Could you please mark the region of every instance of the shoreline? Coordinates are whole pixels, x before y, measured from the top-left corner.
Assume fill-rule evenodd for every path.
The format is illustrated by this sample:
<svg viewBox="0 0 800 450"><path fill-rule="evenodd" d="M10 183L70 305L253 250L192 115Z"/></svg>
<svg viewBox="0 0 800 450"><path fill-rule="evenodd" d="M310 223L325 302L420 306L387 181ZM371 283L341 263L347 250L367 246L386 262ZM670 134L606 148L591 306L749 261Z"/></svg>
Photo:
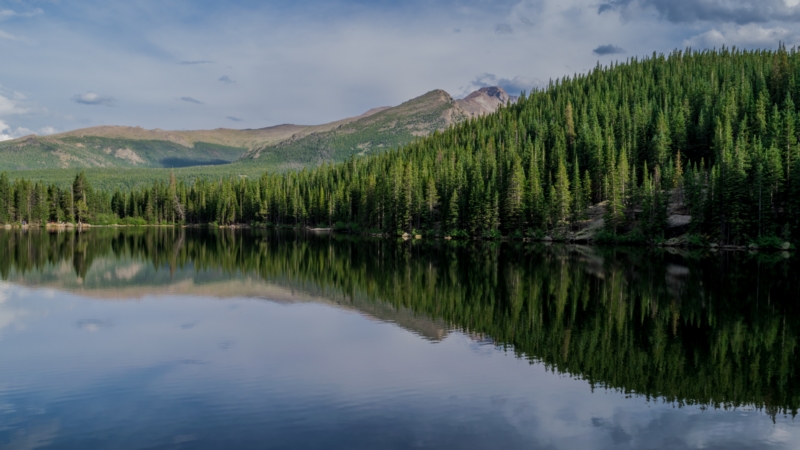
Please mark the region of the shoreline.
<svg viewBox="0 0 800 450"><path fill-rule="evenodd" d="M329 227L295 227L242 224L221 225L203 224L114 224L104 225L63 223L59 224L50 223L45 226L26 224L3 224L2 228L8 230L45 230L49 231L74 230L81 230L95 228L184 228L199 229L210 228L234 230L244 229L287 230L307 232L317 234L343 234L371 238L414 240L473 241L513 242L576 245L616 247L655 247L662 248L708 250L713 252L722 251L739 251L771 253L782 252L793 252L797 250L795 246L786 240L780 246L761 247L755 244L744 245L722 244L711 242L703 245L693 244L688 242L689 235L683 235L660 242L652 243L626 242L598 242L592 238L571 239L547 236L539 238L533 237L512 237L508 236L488 237L473 236L469 237L435 236L413 235L406 233L399 235L394 235L386 233L355 233L348 231L337 230Z"/></svg>

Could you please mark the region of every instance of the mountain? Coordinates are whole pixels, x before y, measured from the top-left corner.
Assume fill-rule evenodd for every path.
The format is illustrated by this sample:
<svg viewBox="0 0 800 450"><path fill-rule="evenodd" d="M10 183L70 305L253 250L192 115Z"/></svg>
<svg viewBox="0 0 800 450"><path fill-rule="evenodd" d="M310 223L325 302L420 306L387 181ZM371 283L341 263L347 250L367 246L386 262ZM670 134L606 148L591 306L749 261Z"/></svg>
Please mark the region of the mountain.
<svg viewBox="0 0 800 450"><path fill-rule="evenodd" d="M172 168L229 164L235 162L277 170L304 167L326 161L340 161L354 154L363 154L404 145L412 140L466 119L491 112L512 99L500 88L484 88L456 101L444 91L436 90L395 107L378 107L360 115L325 124L312 126L287 124L257 129L223 129L183 131L147 130L139 127L105 126L81 129L50 136L29 136L0 143L0 170L33 170L67 168Z"/></svg>
<svg viewBox="0 0 800 450"><path fill-rule="evenodd" d="M460 100L455 100L444 90L435 90L395 107L386 109L329 130L296 136L281 142L267 144L253 148L241 158L242 162L260 164L281 169L289 169L317 165L324 162L340 162L354 155L364 155L402 146L419 137L426 136L437 130L443 130L453 124L491 113L514 99L500 87L487 87L474 92Z"/></svg>
<svg viewBox="0 0 800 450"><path fill-rule="evenodd" d="M455 101L462 111L472 117L478 117L494 111L501 106L505 105L510 102L515 103L518 97L508 95L501 87L484 87L470 94L466 98Z"/></svg>

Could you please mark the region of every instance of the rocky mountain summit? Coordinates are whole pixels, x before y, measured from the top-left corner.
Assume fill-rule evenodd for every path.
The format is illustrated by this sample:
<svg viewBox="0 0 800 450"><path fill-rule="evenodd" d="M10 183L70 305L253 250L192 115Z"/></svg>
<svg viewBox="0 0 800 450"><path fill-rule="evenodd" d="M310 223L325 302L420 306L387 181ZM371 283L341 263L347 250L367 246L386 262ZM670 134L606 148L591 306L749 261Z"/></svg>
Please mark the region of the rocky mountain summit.
<svg viewBox="0 0 800 450"><path fill-rule="evenodd" d="M516 101L516 97L509 96L501 87L485 87L471 93L463 99L455 101L456 103L465 113L471 117L476 117L493 112L498 108L512 102Z"/></svg>

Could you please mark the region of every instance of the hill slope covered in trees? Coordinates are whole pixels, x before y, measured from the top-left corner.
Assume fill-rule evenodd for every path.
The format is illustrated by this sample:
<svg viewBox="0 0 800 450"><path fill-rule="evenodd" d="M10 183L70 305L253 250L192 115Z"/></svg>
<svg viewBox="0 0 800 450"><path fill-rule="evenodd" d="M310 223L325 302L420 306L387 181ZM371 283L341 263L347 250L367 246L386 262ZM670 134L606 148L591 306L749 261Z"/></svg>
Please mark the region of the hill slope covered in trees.
<svg viewBox="0 0 800 450"><path fill-rule="evenodd" d="M604 204L606 234L640 240L661 238L667 223L667 205L674 201L690 219L689 230L696 235L722 243L745 243L776 236L786 238L800 235L800 173L797 102L800 98L800 53L782 47L776 51L679 51L597 68L588 73L561 79L490 115L468 120L397 150L297 172L264 175L257 180L229 179L186 184L174 181L136 192L107 194L109 207L114 196L113 212L121 217L136 216L151 221L175 220L226 223L255 221L274 224L311 225L340 223L350 229L459 235L559 235L579 225L589 204Z"/></svg>

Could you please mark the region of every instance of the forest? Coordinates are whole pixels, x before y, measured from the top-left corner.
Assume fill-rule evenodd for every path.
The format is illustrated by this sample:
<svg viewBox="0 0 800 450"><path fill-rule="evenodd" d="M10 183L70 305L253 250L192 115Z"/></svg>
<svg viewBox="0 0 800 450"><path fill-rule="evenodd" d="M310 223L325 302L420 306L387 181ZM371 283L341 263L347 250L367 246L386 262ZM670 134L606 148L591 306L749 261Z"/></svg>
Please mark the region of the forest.
<svg viewBox="0 0 800 450"><path fill-rule="evenodd" d="M652 243L664 238L670 204L692 217L687 232L709 242L739 245L773 239L797 241L800 236L800 159L798 149L800 86L800 53L781 45L776 51L728 49L696 51L690 49L593 68L589 73L558 79L487 116L466 121L402 147L340 163L254 177L232 176L213 179L178 180L174 175L147 188L109 191L93 189L85 174L78 174L70 187L0 177L0 222L38 224L51 222L153 224L257 224L267 226L329 226L354 232L463 237L557 237L585 222L588 206L603 205L604 237Z"/></svg>

